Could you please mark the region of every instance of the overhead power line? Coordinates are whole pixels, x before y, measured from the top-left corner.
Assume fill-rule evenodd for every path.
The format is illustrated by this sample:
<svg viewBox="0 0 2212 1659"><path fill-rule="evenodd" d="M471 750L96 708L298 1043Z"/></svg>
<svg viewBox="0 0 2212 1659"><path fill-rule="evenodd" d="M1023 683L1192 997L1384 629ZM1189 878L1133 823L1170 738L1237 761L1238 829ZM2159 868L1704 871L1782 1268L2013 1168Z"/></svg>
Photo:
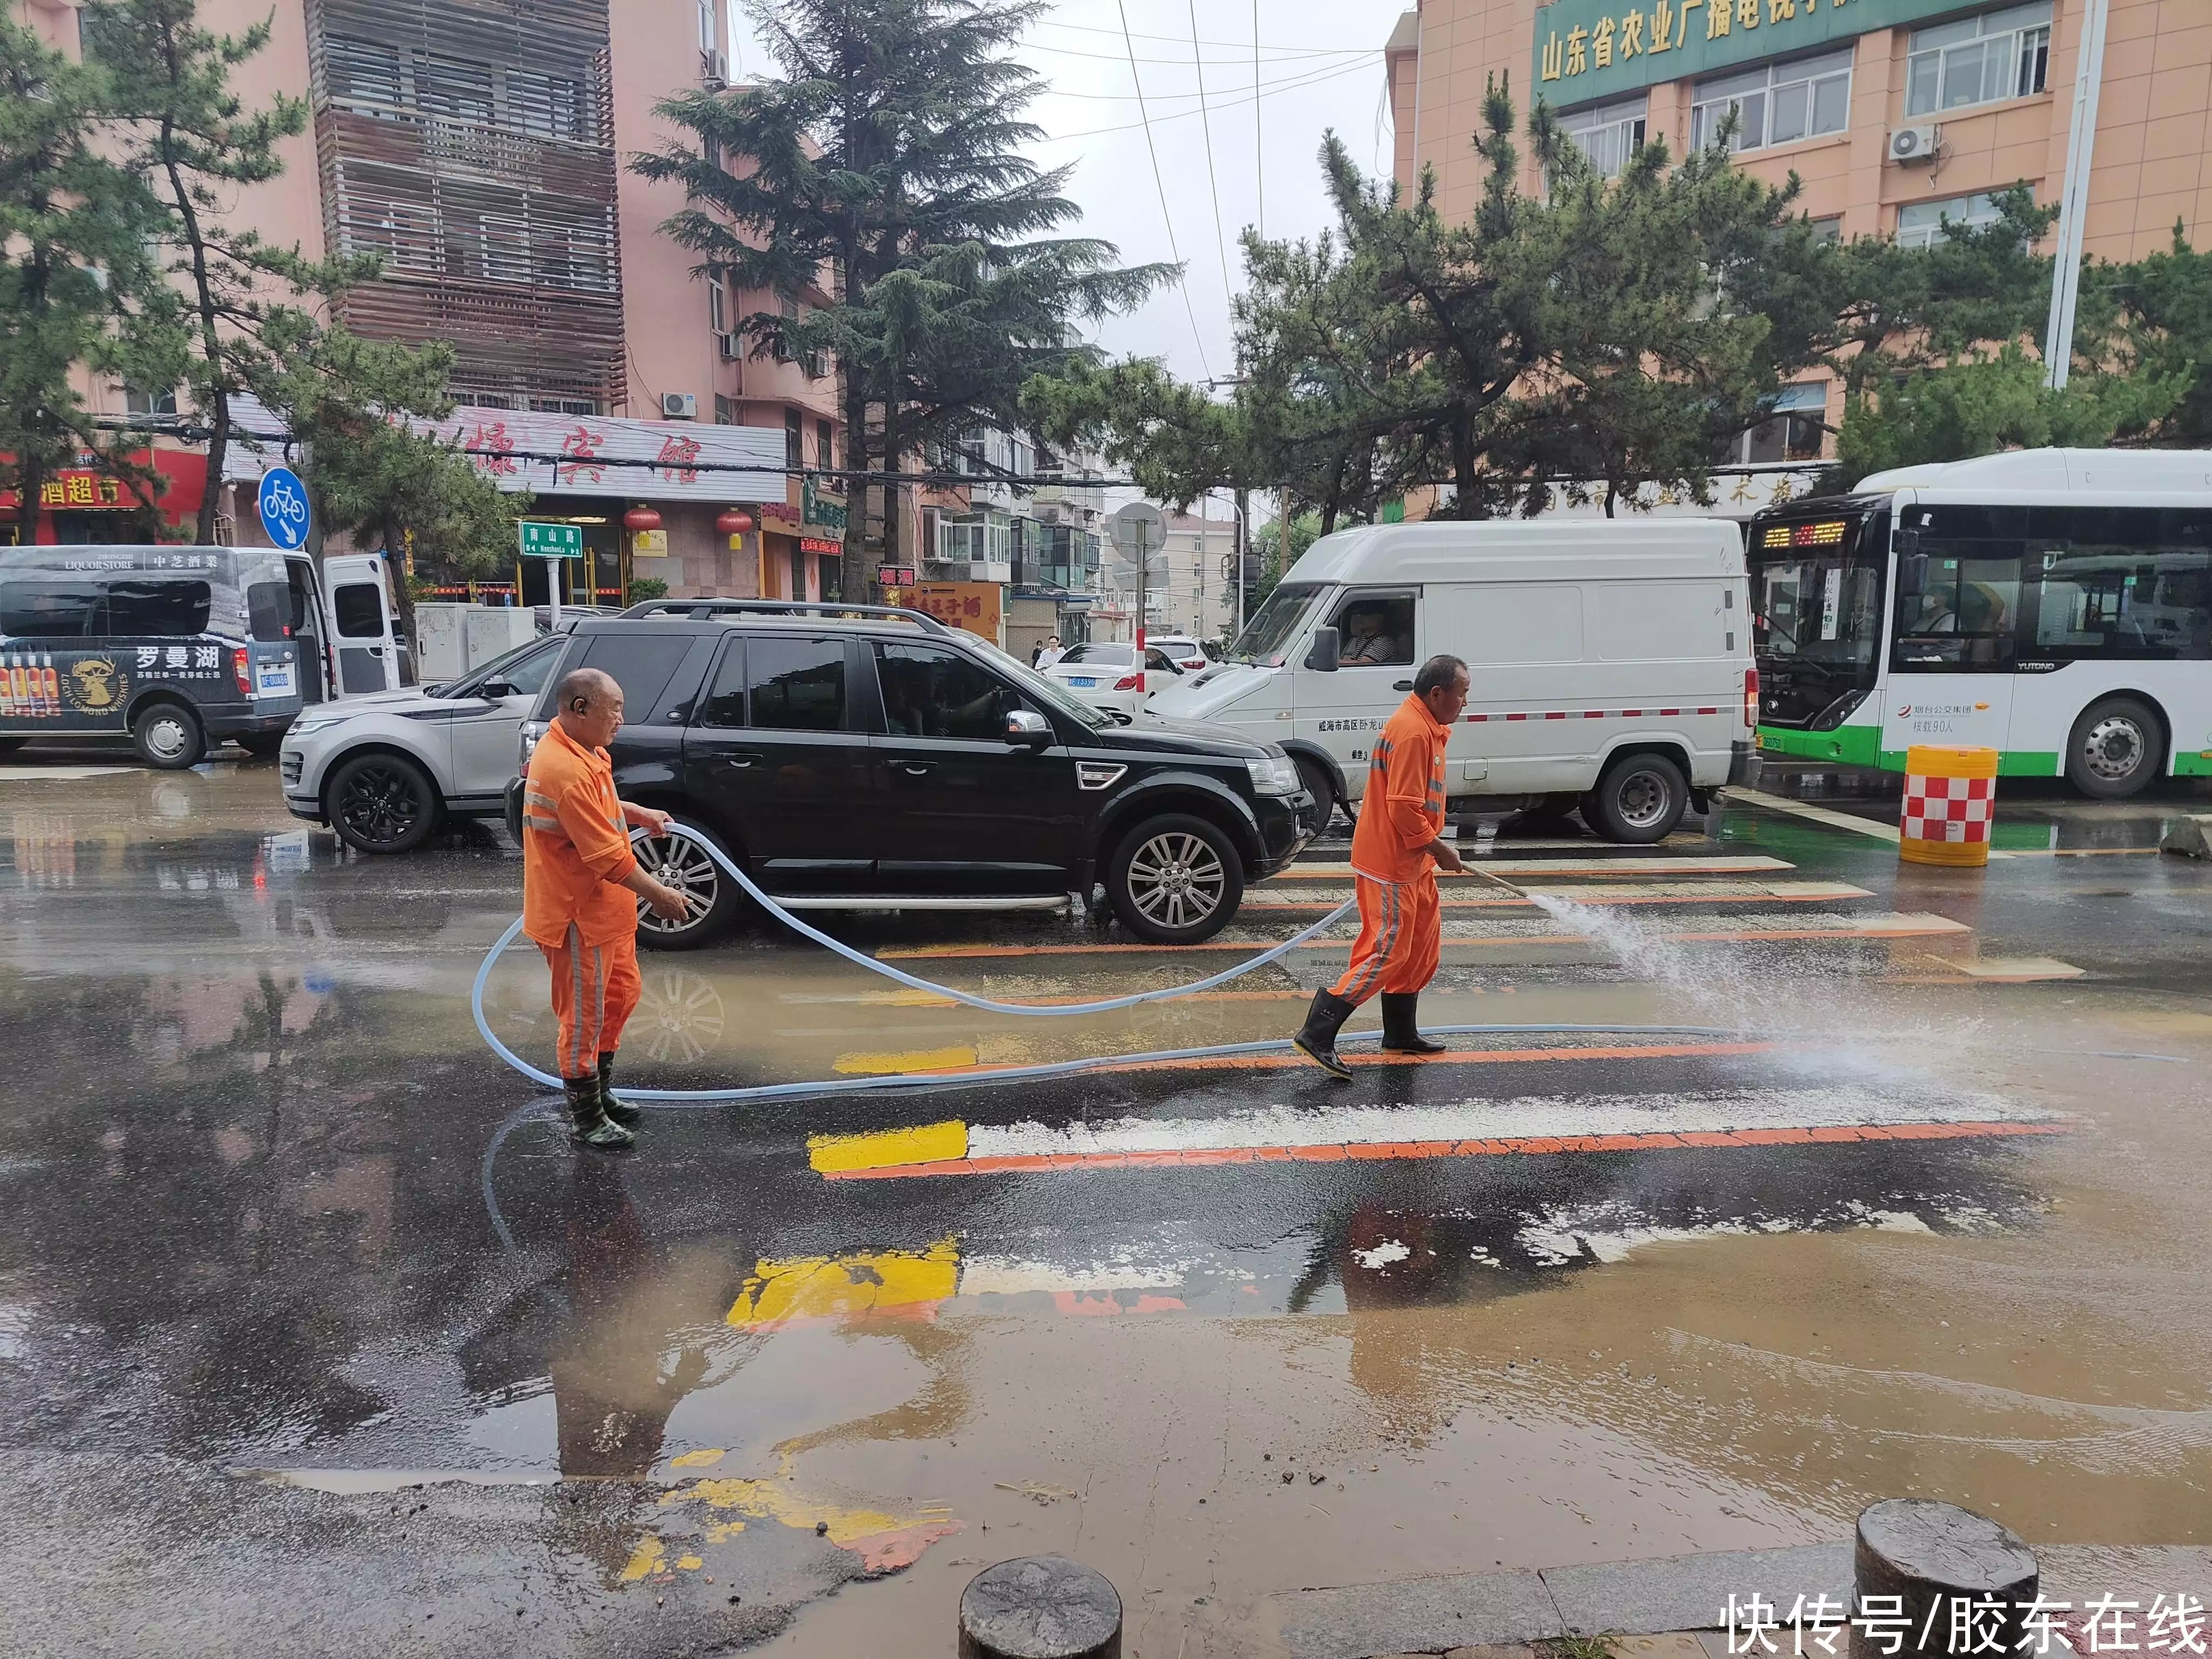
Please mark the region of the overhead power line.
<svg viewBox="0 0 2212 1659"><path fill-rule="evenodd" d="M1253 0L1252 43L1254 60L1254 97L1255 148L1255 222L1258 234L1264 239L1264 143L1261 128L1260 56L1261 52L1259 0Z"/></svg>
<svg viewBox="0 0 2212 1659"><path fill-rule="evenodd" d="M1285 55L1325 55L1334 53L1364 52L1374 51L1371 44L1339 48L1308 47L1279 47L1271 49ZM1088 33L1118 34L1121 31L1100 26L1089 26L1066 22L1056 20L1042 20L1039 26ZM1202 45L1223 47L1242 52L1249 43L1209 40L1202 41ZM1180 45L1183 37L1133 32L1133 38L1174 41Z"/></svg>
<svg viewBox="0 0 2212 1659"><path fill-rule="evenodd" d="M1140 76L1127 24L1126 0L1115 0L1121 22L1131 73L1138 100L1142 125L1173 259L1180 265L1182 261L1175 233L1173 215L1169 206L1148 115L1144 102ZM1191 298L1188 283L1179 275L1178 281L1204 371L1210 377L1211 372Z"/></svg>
<svg viewBox="0 0 2212 1659"><path fill-rule="evenodd" d="M1319 72L1297 79L1271 84L1258 94L1249 94L1213 103L1212 108L1228 109L1257 102L1259 98L1275 95L1279 92L1304 88L1351 74L1373 72L1374 65L1364 63ZM1149 122L1123 124L1049 135L1044 142L1055 142L1135 130L1139 125L1150 126ZM1194 108L1163 115L1162 124L1187 118L1200 112Z"/></svg>
<svg viewBox="0 0 2212 1659"><path fill-rule="evenodd" d="M1224 295L1233 316L1234 298L1218 186L1218 177L1211 140L1210 118L1206 106L1202 61L1199 58L1195 0L1186 0L1191 24L1194 62L1197 64L1199 112L1201 120L1211 198ZM1255 100L1258 94L1255 79Z"/></svg>
<svg viewBox="0 0 2212 1659"><path fill-rule="evenodd" d="M1181 68L1188 61L1183 58L1137 58L1133 50L1127 54L1101 53L1031 40L1025 42L1019 50L1047 52L1058 56ZM1271 63L1288 64L1298 60L1330 59L1340 60L1354 57L1371 58L1380 56L1378 48L1370 46L1316 52L1283 52L1267 60ZM1243 64L1244 46L1239 42L1236 57L1209 60L1218 66Z"/></svg>

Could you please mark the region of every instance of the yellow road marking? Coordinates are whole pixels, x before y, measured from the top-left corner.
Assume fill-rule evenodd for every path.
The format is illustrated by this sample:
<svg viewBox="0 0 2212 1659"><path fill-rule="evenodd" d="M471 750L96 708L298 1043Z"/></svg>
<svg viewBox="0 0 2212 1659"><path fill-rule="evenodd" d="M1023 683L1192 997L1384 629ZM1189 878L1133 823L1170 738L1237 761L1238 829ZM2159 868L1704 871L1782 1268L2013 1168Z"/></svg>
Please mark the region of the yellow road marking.
<svg viewBox="0 0 2212 1659"><path fill-rule="evenodd" d="M980 1058L975 1047L963 1045L929 1049L896 1052L856 1053L840 1055L833 1064L834 1072L844 1075L901 1074L958 1068L975 1065Z"/></svg>
<svg viewBox="0 0 2212 1659"><path fill-rule="evenodd" d="M811 1168L825 1174L846 1169L879 1166L884 1164L927 1163L966 1155L967 1126L962 1121L950 1121L853 1135L829 1135L811 1137L808 1145Z"/></svg>

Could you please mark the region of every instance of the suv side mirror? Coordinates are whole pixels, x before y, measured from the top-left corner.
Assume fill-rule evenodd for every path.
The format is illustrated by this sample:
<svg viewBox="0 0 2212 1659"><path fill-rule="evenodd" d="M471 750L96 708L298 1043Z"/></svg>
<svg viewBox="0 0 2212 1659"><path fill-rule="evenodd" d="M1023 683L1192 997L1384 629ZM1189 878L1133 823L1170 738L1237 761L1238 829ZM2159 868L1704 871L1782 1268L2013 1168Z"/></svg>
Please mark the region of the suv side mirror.
<svg viewBox="0 0 2212 1659"><path fill-rule="evenodd" d="M1304 659L1304 667L1316 672L1334 672L1339 668L1341 644L1340 630L1332 625L1316 629Z"/></svg>
<svg viewBox="0 0 2212 1659"><path fill-rule="evenodd" d="M1040 750L1049 745L1053 736L1051 726L1045 716L1030 709L1018 708L1009 712L1006 716L1003 736L1010 744Z"/></svg>
<svg viewBox="0 0 2212 1659"><path fill-rule="evenodd" d="M504 679L495 679L486 683L480 688L479 695L486 698L496 700L519 695L519 688Z"/></svg>

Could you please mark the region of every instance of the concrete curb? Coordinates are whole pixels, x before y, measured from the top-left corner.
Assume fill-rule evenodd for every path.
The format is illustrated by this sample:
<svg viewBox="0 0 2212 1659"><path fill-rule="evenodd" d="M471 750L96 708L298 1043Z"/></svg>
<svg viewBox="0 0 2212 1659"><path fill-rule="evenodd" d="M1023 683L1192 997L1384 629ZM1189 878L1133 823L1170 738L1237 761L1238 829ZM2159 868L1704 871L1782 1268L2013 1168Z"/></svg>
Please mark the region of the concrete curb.
<svg viewBox="0 0 2212 1659"><path fill-rule="evenodd" d="M1826 1594L1847 1607L1853 1591L1852 1544L1842 1541L1770 1550L1702 1553L1668 1558L1478 1574L1435 1576L1381 1583L1305 1589L1267 1597L1257 1612L1293 1659L1376 1659L1377 1656L1438 1654L1462 1648L1511 1646L1569 1635L1643 1635L1718 1629L1729 1596L1762 1595L1785 1617L1797 1599ZM2212 1604L2212 1547L2105 1547L2056 1546L2039 1548L2045 1596L2080 1601L2104 1594L2139 1595L2146 1607L2156 1595L2186 1591Z"/></svg>

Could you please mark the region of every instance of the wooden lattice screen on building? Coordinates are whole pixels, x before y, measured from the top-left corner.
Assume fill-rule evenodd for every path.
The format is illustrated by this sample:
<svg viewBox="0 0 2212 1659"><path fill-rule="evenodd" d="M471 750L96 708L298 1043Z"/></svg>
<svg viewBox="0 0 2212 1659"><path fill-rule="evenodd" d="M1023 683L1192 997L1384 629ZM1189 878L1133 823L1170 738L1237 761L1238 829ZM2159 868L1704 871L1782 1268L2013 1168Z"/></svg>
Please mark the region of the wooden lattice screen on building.
<svg viewBox="0 0 2212 1659"><path fill-rule="evenodd" d="M373 337L453 341L460 353L454 388L469 403L605 414L624 398L624 362L606 0L307 0L314 120L328 246L335 252L377 253L384 276L348 295L342 310L348 325Z"/></svg>

